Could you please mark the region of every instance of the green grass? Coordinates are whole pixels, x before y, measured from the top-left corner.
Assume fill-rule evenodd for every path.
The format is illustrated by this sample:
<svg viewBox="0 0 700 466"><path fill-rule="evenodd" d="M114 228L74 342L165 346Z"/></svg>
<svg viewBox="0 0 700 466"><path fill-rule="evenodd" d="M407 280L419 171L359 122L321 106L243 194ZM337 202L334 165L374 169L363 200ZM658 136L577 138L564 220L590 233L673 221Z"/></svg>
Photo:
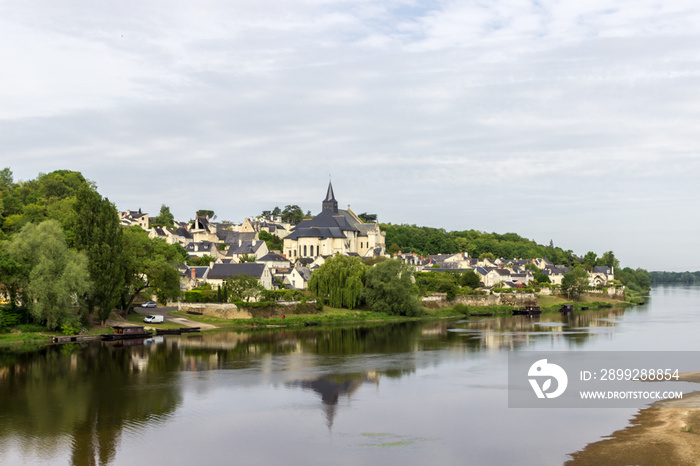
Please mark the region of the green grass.
<svg viewBox="0 0 700 466"><path fill-rule="evenodd" d="M171 311L170 315L186 318L193 321L211 325L221 328L240 328L282 326L289 327L302 326L313 323L318 325L387 321L398 321L417 320L421 318L411 318L403 316L396 316L363 310L350 310L333 308L326 306L322 313L308 314L290 314L283 317L255 317L247 319L224 319L211 316L190 314L183 311Z"/></svg>
<svg viewBox="0 0 700 466"><path fill-rule="evenodd" d="M5 346L17 344L32 343L49 343L52 337L48 334L36 332L31 332L29 333L14 333L0 334L0 346Z"/></svg>

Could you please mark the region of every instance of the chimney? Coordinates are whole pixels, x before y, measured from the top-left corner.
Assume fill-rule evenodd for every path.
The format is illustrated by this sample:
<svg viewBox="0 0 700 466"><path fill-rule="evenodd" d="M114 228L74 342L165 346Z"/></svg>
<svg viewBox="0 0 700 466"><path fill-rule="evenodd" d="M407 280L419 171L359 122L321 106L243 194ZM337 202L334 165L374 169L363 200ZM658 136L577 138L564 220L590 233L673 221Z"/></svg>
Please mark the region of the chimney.
<svg viewBox="0 0 700 466"><path fill-rule="evenodd" d="M195 268L191 268L190 270L191 274L191 278L193 281L196 277L196 270Z"/></svg>

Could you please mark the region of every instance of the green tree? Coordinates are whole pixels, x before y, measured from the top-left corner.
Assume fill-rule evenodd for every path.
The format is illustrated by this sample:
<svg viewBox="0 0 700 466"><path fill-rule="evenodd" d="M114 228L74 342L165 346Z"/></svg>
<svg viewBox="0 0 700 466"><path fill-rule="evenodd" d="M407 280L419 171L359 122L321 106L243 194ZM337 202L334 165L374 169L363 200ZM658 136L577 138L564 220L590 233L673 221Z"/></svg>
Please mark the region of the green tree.
<svg viewBox="0 0 700 466"><path fill-rule="evenodd" d="M588 272L581 266L577 265L572 271L565 274L562 279L561 289L566 292L569 297L573 299L578 300L582 294L589 288L590 281Z"/></svg>
<svg viewBox="0 0 700 466"><path fill-rule="evenodd" d="M281 217L282 221L286 223L297 224L302 221L304 217L304 213L298 205L287 205L281 213Z"/></svg>
<svg viewBox="0 0 700 466"><path fill-rule="evenodd" d="M481 286L481 281L480 277L474 270L469 270L461 274L461 285L466 286L470 288L475 289Z"/></svg>
<svg viewBox="0 0 700 466"><path fill-rule="evenodd" d="M229 295L233 300L249 302L251 298L257 297L264 289L259 280L255 277L243 274L236 275L227 279L225 285Z"/></svg>
<svg viewBox="0 0 700 466"><path fill-rule="evenodd" d="M14 182L13 179L13 173L8 166L0 171L0 192L8 195L12 195Z"/></svg>
<svg viewBox="0 0 700 466"><path fill-rule="evenodd" d="M376 265L366 272L363 296L371 310L395 315L416 316L421 313L421 307L418 297L418 289L414 282L412 266L408 265L397 259L390 259Z"/></svg>
<svg viewBox="0 0 700 466"><path fill-rule="evenodd" d="M543 272L538 270L538 271L534 273L533 277L536 283L541 284L547 283L551 283L551 279L544 273Z"/></svg>
<svg viewBox="0 0 700 466"><path fill-rule="evenodd" d="M377 221L377 214L362 213L357 216L364 222L367 223L376 223Z"/></svg>
<svg viewBox="0 0 700 466"><path fill-rule="evenodd" d="M213 219L213 218L215 214L213 210L206 210L202 209L204 210L198 210L195 214L199 217Z"/></svg>
<svg viewBox="0 0 700 466"><path fill-rule="evenodd" d="M174 215L170 212L170 208L166 205L162 205L160 209L159 215L154 218L154 225L159 226L171 228L175 227L174 226Z"/></svg>
<svg viewBox="0 0 700 466"><path fill-rule="evenodd" d="M160 301L164 303L169 299L174 299L180 296L180 277L177 267L184 262L179 248L174 245L167 244L164 240L157 238L149 238L148 233L137 226L123 228L125 275L126 292L128 296L126 310L130 309L131 305L138 294L147 289L153 290Z"/></svg>
<svg viewBox="0 0 700 466"><path fill-rule="evenodd" d="M338 254L327 260L317 270L313 272L309 281L308 289L330 306L338 308L345 307L351 310L359 305L363 286L363 279L365 271L365 267L359 257L351 257Z"/></svg>
<svg viewBox="0 0 700 466"><path fill-rule="evenodd" d="M267 247L269 251L277 250L280 251L283 249L283 240L276 235L273 235L266 231L263 230L259 232L259 239L266 242Z"/></svg>
<svg viewBox="0 0 700 466"><path fill-rule="evenodd" d="M593 252L590 252L586 253L583 259L583 264L586 265L589 270L592 270L594 266L595 266L598 259L596 254Z"/></svg>
<svg viewBox="0 0 700 466"><path fill-rule="evenodd" d="M69 318L72 305L76 302L77 296L82 296L90 288L87 259L85 255L67 247L63 230L56 220L47 220L38 225L30 223L25 225L19 233L15 235L8 244L8 251L22 271L18 274L25 279L22 287L26 292L28 299L27 304L34 319L53 331Z"/></svg>
<svg viewBox="0 0 700 466"><path fill-rule="evenodd" d="M613 251L608 251L603 254L601 258L599 258L596 264L600 266L605 266L616 269L620 268L620 263L616 258Z"/></svg>
<svg viewBox="0 0 700 466"><path fill-rule="evenodd" d="M192 267L199 266L209 266L211 262L215 262L214 257L206 254L200 257L194 256L186 258L186 264Z"/></svg>
<svg viewBox="0 0 700 466"><path fill-rule="evenodd" d="M10 301L10 305L13 309L20 297L21 285L21 269L19 264L9 254L4 251L4 248L0 247L0 292L5 292ZM25 298L22 302L27 302Z"/></svg>
<svg viewBox="0 0 700 466"><path fill-rule="evenodd" d="M78 190L73 215L74 220L71 225L73 247L86 254L91 285L83 300L84 318L88 319L97 307L100 322L104 325L123 294L125 282L122 229L116 207L107 199L102 197L91 187L84 185Z"/></svg>

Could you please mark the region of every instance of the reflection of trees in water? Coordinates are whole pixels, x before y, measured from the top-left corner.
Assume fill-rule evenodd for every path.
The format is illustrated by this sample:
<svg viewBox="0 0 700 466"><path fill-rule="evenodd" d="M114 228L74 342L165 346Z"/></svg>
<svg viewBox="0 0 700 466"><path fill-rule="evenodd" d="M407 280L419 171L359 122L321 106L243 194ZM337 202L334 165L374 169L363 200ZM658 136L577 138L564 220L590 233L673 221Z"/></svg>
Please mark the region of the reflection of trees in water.
<svg viewBox="0 0 700 466"><path fill-rule="evenodd" d="M330 329L319 332L310 339L302 338L301 343L303 348L309 352L319 355L343 355L399 353L415 351L415 343L421 336L422 324L417 322L404 323L378 326Z"/></svg>
<svg viewBox="0 0 700 466"><path fill-rule="evenodd" d="M71 437L71 460L73 465L106 464L113 461L124 425L149 421L173 412L181 402L181 395L177 384L172 382L180 365L180 354L161 345L121 348L104 344L94 344L84 348L75 346L72 352L61 346L48 347L37 352L12 356L13 362L4 367L0 383L0 438L21 440L23 451L33 452L49 446L59 450L62 438ZM158 390L152 389L157 382Z"/></svg>
<svg viewBox="0 0 700 466"><path fill-rule="evenodd" d="M193 358L197 361L185 364L193 370L229 367L244 368L254 367L259 364L259 359L262 355L309 354L321 356L337 356L367 354L406 353L414 352L421 337L421 330L424 324L416 322L368 326L295 330L272 330L264 332L247 333L231 332L227 334L219 333L179 339L177 344L183 349L186 358Z"/></svg>
<svg viewBox="0 0 700 466"><path fill-rule="evenodd" d="M460 321L454 324L453 338L459 338L470 341L483 348L516 348L529 346L532 342L544 339L562 338L572 345L580 346L587 342L591 337L602 332L592 329L599 328L610 328L616 326L616 318L624 314L626 310L618 308L593 311L577 311L572 315L562 315L558 313L547 313L531 317L525 316L512 316Z"/></svg>

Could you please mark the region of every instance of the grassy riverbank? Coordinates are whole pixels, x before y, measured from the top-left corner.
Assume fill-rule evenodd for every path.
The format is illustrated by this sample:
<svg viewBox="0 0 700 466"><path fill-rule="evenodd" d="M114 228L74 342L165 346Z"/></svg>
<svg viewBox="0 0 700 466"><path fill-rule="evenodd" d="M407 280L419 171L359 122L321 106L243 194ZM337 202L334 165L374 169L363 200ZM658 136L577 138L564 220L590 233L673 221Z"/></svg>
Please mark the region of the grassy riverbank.
<svg viewBox="0 0 700 466"><path fill-rule="evenodd" d="M283 317L280 310L278 315L259 317L235 319L226 319L205 315L192 314L182 311L171 311L170 315L179 317L225 329L272 327L296 327L314 325L354 324L368 322L398 322L453 318L478 315L485 316L503 317L510 316L516 307L504 305L492 306L472 306L459 305L440 309L425 309L423 316L411 317L392 315L364 310L352 310L333 308L326 306L322 312L309 314L287 314ZM629 303L600 297L585 299L579 302L573 302L557 297L541 297L539 303L541 310L545 313L556 313L563 304L573 304L575 311L581 311L586 306L591 310L596 310L603 306L625 306Z"/></svg>
<svg viewBox="0 0 700 466"><path fill-rule="evenodd" d="M287 314L282 316L283 309L268 311L266 315L245 319L226 319L203 315L190 314L183 311L170 311L169 316L181 317L191 321L223 329L277 328L386 322L387 323L480 316L506 317L511 315L516 307L503 305L497 306L473 306L458 305L439 309L425 309L423 315L416 317L399 316L359 309L353 310L333 308L326 305L322 311L304 314ZM540 296L538 303L543 313L555 313L564 304L573 304L575 311L580 311L585 307L595 311L601 306L625 306L631 303L599 297L584 296L580 302L572 302L560 297L552 296ZM26 343L49 343L52 336L61 332L50 332L37 326L26 326L8 333L0 334L0 346L8 346ZM119 318L111 319L106 327L94 326L82 333L94 334L111 333L113 325L143 325L143 314L129 314L126 319ZM171 329L182 327L182 323L166 321L162 324L146 326L150 328ZM635 297L636 303L641 298ZM254 316L257 311L252 310Z"/></svg>

